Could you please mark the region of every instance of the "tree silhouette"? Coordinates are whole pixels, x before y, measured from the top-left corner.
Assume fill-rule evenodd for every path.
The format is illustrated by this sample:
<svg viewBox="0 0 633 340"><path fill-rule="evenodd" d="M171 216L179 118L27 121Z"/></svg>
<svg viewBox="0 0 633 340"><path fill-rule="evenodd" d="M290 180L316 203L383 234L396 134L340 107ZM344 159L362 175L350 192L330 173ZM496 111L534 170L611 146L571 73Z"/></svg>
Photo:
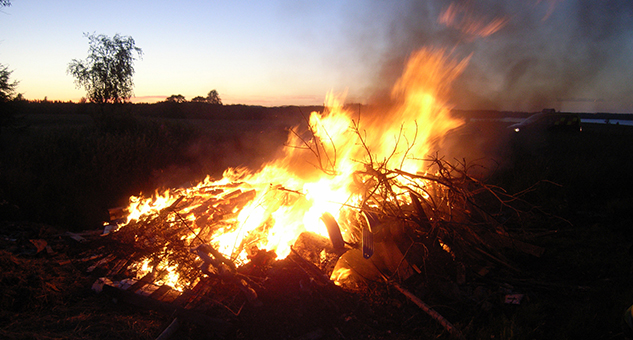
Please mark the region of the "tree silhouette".
<svg viewBox="0 0 633 340"><path fill-rule="evenodd" d="M208 93L206 100L209 103L219 105L223 105L218 92L214 89Z"/></svg>
<svg viewBox="0 0 633 340"><path fill-rule="evenodd" d="M130 37L117 34L111 38L103 34L98 35L85 33L84 35L89 39L89 55L85 61L73 59L69 64L67 72L73 76L77 87L82 87L86 90L88 99L94 103L119 103L124 102L131 97L133 85L132 77L134 73L133 63L135 59L134 52L141 58L142 50L135 46L134 40Z"/></svg>
<svg viewBox="0 0 633 340"><path fill-rule="evenodd" d="M206 102L206 98L201 96L197 96L193 98L192 97L191 102Z"/></svg>
<svg viewBox="0 0 633 340"><path fill-rule="evenodd" d="M180 94L176 95L172 95L166 98L166 102L170 102L181 103L185 102L186 100L184 96Z"/></svg>
<svg viewBox="0 0 633 340"><path fill-rule="evenodd" d="M17 81L10 82L10 77L13 71L8 70L7 66L0 64L0 102L4 103L5 102L9 101L14 94L18 83Z"/></svg>
<svg viewBox="0 0 633 340"><path fill-rule="evenodd" d="M19 83L16 81L11 81L10 78L12 71L9 70L7 66L0 64L0 133L2 127L10 125L14 119L14 106L11 100L15 93L15 89Z"/></svg>

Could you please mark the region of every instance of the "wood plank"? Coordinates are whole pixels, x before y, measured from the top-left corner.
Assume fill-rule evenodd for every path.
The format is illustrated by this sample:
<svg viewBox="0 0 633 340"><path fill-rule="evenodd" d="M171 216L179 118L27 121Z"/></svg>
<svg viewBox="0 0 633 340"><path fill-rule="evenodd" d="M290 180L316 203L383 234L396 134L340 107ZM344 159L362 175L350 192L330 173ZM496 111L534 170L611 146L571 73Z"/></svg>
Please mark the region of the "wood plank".
<svg viewBox="0 0 633 340"><path fill-rule="evenodd" d="M88 268L87 271L89 273L93 271L97 268L108 263L112 261L116 258L116 255L112 254L111 254L107 256L107 257L100 260L99 261Z"/></svg>
<svg viewBox="0 0 633 340"><path fill-rule="evenodd" d="M182 292L172 289L168 291L162 296L158 299L160 301L170 303L175 301L182 293Z"/></svg>
<svg viewBox="0 0 633 340"><path fill-rule="evenodd" d="M127 259L118 259L111 269L108 272L105 276L107 277L111 277L117 275L123 269L127 267L126 265L130 260L126 258Z"/></svg>
<svg viewBox="0 0 633 340"><path fill-rule="evenodd" d="M161 300L161 296L162 297L172 289L171 287L167 285L162 285L164 286L161 286L151 294L148 297L156 300Z"/></svg>
<svg viewBox="0 0 633 340"><path fill-rule="evenodd" d="M153 274L150 272L144 276L138 281L131 286L126 291L133 293L137 292L139 290L149 283L153 282Z"/></svg>
<svg viewBox="0 0 633 340"><path fill-rule="evenodd" d="M202 279L190 290L185 290L180 296L172 302L177 306L185 307L193 300L194 300L196 296L203 292L208 285L208 280Z"/></svg>

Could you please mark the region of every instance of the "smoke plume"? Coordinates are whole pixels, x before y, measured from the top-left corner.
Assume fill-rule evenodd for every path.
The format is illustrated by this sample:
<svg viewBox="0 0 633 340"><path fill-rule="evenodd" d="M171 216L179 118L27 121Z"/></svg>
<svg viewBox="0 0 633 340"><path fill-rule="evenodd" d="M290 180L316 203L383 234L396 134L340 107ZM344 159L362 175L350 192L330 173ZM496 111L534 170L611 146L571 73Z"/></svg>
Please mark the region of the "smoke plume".
<svg viewBox="0 0 633 340"><path fill-rule="evenodd" d="M457 58L465 58L472 54L469 65L462 75L453 85L452 102L458 109L489 109L523 111L539 111L544 108L554 108L565 111L595 111L633 112L633 97L628 83L633 75L633 47L630 43L633 33L633 2L628 0L599 1L585 0L514 0L510 1L478 0L447 1L443 0L417 1L385 2L376 1L363 14L353 13L352 37L365 57L365 61L381 66L368 90L378 97L387 95L389 88L401 73L405 61L410 54L423 47L449 48ZM374 19L379 18L383 24L379 30ZM389 13L390 19L380 18ZM376 39L366 39L369 34Z"/></svg>

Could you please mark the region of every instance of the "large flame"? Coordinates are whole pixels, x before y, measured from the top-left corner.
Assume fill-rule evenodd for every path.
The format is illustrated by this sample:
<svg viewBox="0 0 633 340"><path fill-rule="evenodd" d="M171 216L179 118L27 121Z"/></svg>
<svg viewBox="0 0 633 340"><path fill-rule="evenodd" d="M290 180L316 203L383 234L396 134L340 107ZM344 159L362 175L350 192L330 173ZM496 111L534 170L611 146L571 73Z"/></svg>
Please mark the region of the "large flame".
<svg viewBox="0 0 633 340"><path fill-rule="evenodd" d="M253 248L275 251L278 258L285 258L301 232L310 231L327 237L328 233L320 218L326 211L338 219L346 209L359 209L364 194L359 188L357 172L367 171L368 165L374 168L398 169L412 173L425 172L424 159L431 151L431 143L449 130L462 125L462 121L452 118L446 101L450 84L464 69L468 60L457 61L450 58L446 51L423 49L413 54L392 91L393 105L388 109L369 115L343 105L344 97L328 94L325 112L312 112L304 127L295 127L289 135L284 155L255 172L244 169L228 169L221 180L215 181L209 178L190 188L172 190L149 197L132 197L130 201L128 223L176 204L183 197L197 197L196 204L178 212L178 216L187 221L191 231L185 237L188 242L194 240L202 228L211 223L208 218L200 219L200 214L208 215L219 210L218 202L235 199L245 201L223 216L224 224L216 224L208 242L238 265L246 262ZM344 238L349 231L345 223L340 223Z"/></svg>

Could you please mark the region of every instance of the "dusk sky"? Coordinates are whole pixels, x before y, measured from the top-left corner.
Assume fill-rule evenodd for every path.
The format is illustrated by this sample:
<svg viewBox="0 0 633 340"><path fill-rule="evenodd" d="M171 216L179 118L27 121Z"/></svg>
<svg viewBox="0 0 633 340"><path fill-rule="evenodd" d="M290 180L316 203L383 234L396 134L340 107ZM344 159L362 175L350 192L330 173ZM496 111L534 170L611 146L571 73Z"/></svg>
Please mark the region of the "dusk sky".
<svg viewBox="0 0 633 340"><path fill-rule="evenodd" d="M76 89L73 78L65 72L71 59L86 59L89 41L82 33L131 36L143 51L143 59L135 61L134 92L136 102L155 102L173 94L182 94L188 100L216 88L224 103L273 106L322 104L328 91L348 92L348 101L365 103L385 92L398 76L408 55L422 47L447 48L456 59L471 57L467 68L455 83L451 102L456 108L538 111L546 107L579 112L633 112L633 0L577 0L351 1L303 1L299 0L251 1L36 1L15 0L0 11L0 63L13 70L12 79L20 81L17 91L27 99L70 100L76 101L85 96L84 89Z"/></svg>

